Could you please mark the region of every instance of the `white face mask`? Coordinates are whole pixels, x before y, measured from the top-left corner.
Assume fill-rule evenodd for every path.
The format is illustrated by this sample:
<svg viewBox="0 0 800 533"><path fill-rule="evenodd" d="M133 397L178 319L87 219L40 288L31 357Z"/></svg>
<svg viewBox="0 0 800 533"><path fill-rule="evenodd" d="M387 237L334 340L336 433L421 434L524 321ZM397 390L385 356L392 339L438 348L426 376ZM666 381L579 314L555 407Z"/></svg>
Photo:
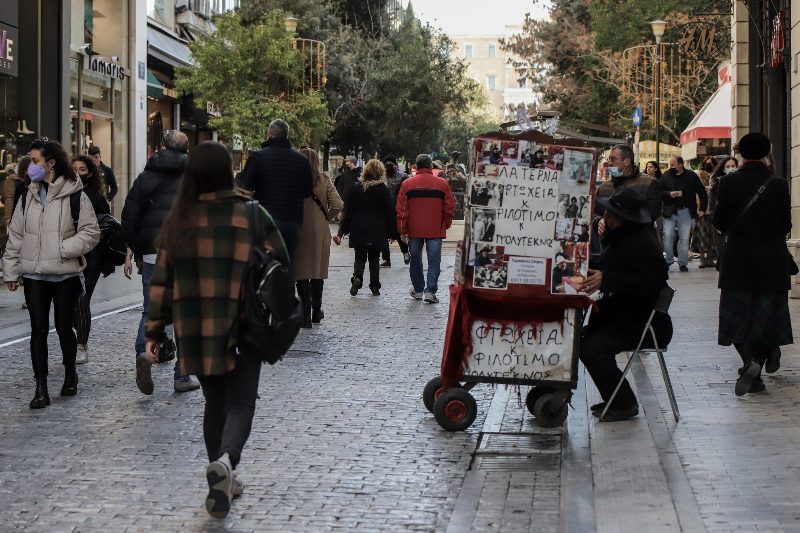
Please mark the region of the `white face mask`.
<svg viewBox="0 0 800 533"><path fill-rule="evenodd" d="M738 169L735 167L726 167L724 170L724 174L730 174L737 171Z"/></svg>

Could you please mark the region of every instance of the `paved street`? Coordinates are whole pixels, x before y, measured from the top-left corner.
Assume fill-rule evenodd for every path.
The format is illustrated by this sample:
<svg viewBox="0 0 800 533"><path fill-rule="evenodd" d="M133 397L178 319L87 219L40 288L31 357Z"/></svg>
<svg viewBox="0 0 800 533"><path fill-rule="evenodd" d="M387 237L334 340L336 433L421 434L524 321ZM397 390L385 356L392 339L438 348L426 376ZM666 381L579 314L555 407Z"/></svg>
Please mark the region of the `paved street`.
<svg viewBox="0 0 800 533"><path fill-rule="evenodd" d="M447 307L446 290L439 305L425 305L407 298L407 271L395 247L394 268L382 270L383 296L348 296L351 250L341 247L334 250L323 325L303 334L286 361L264 369L254 428L240 467L247 490L224 522L210 518L203 509L205 453L201 433L202 399L200 393L173 394L170 364L155 368L156 393L143 397L133 384L132 343L138 318L137 309L107 316L95 322L89 363L80 368L79 396L67 400L53 395L53 406L38 412L27 409L33 387L26 341L1 348L6 370L0 377L0 465L1 529L5 531L509 531L800 531L800 450L800 431L796 419L800 368L796 349L785 350L782 371L765 379L768 392L736 399L732 391L738 359L733 350L716 346L716 292L713 272L673 273L672 283L678 290L673 308L677 334L667 356L683 419L674 423L653 355L633 367L644 414L632 422L600 424L586 412L598 393L581 379L565 429L539 429L523 406L526 389L475 387L480 415L468 432L451 434L441 430L419 400L423 384L438 371ZM57 393L63 374L54 333L51 337L51 392ZM452 278L452 248L443 260L443 286ZM113 281L121 291L107 297L122 303L126 280Z"/></svg>

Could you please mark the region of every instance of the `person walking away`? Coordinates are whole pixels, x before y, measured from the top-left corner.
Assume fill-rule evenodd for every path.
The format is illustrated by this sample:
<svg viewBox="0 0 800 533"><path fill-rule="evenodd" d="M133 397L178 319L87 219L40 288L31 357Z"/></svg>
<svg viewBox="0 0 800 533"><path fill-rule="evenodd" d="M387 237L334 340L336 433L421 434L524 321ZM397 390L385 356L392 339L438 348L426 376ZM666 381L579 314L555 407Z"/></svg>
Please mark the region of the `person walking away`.
<svg viewBox="0 0 800 533"><path fill-rule="evenodd" d="M61 396L77 395L78 375L76 367L77 341L72 325L75 302L83 291L83 271L86 265L83 256L88 253L98 244L101 235L90 199L82 191L83 185L75 176L66 153L58 142L42 138L31 143L30 155L31 163L26 171L32 183L14 211L9 228L9 240L3 258L3 276L9 290L16 291L21 278L31 323L31 357L36 389L30 408L37 409L51 404L47 385L49 316L52 303L56 331L59 339L65 373Z"/></svg>
<svg viewBox="0 0 800 533"><path fill-rule="evenodd" d="M250 154L242 173L241 182L242 187L254 193L254 197L269 212L282 235L293 265L296 256L304 214L304 200L312 195L313 177L309 159L293 149L289 139L289 126L285 121L278 119L269 124L268 133L269 138L263 149Z"/></svg>
<svg viewBox="0 0 800 533"><path fill-rule="evenodd" d="M410 294L412 298L430 303L437 303L438 278L440 274L442 241L445 237L455 211L454 197L447 181L434 175L432 158L427 154L419 154L416 159L417 172L415 176L404 181L399 191L396 205L397 219L397 227L402 239L409 241L410 263L409 272L412 284ZM423 271L422 254L423 245L427 252L428 265L427 282Z"/></svg>
<svg viewBox="0 0 800 533"><path fill-rule="evenodd" d="M392 205L396 206L397 195L402 184L409 176L399 170L395 156L391 155L387 155L384 159L384 165L386 170L387 184L392 197ZM380 266L384 268L391 268L391 261L390 246L388 240L381 253L383 261ZM402 239L398 239L398 243L406 265L410 264L410 255L408 252L408 246Z"/></svg>
<svg viewBox="0 0 800 533"><path fill-rule="evenodd" d="M714 237L717 234L712 222L713 208L711 202L709 200L706 211L695 219L692 234L692 241L691 248L699 253L700 257L700 263L699 268L715 267L717 258ZM710 195L711 189L711 176L713 172L713 159L709 156L702 162L697 174L706 191L707 195Z"/></svg>
<svg viewBox="0 0 800 533"><path fill-rule="evenodd" d="M84 291L78 299L73 316L73 326L76 332L78 349L76 363L81 364L88 362L88 341L91 328L91 312L90 303L95 288L103 269L102 258L98 249L96 248L85 255L86 265L84 272ZM110 214L110 207L102 192L100 174L92 158L80 154L72 161L72 168L82 182L84 192L91 202L96 218L103 214Z"/></svg>
<svg viewBox="0 0 800 533"><path fill-rule="evenodd" d="M722 159L712 174L710 180L709 205L709 209L713 212L717 203L717 194L720 181L726 175L737 171L739 166L739 161L734 157L729 156ZM724 244L724 235L715 229L713 232L713 237L716 257L719 262ZM712 227L713 225L713 216L712 218Z"/></svg>
<svg viewBox="0 0 800 533"><path fill-rule="evenodd" d="M362 169L358 164L358 159L353 156L346 156L344 163L345 171L338 176L336 184L337 191L346 206L348 197L352 189L358 182L362 173Z"/></svg>
<svg viewBox="0 0 800 533"><path fill-rule="evenodd" d="M122 213L122 230L127 245L140 265L143 295L143 309L135 343L137 388L144 394L149 395L154 391L150 364L145 356L145 324L150 292L150 285L156 263L156 240L176 197L187 162L188 138L181 132L169 129L164 136L164 148L151 156L144 170L135 180L126 198ZM176 361L174 367L174 392L186 392L198 389L201 385L189 375L181 373L180 363ZM171 360L174 354L174 341L167 336L167 349L161 349L161 363Z"/></svg>
<svg viewBox="0 0 800 533"><path fill-rule="evenodd" d="M623 374L616 362L616 354L635 349L662 289L666 287L668 275L659 244L652 236L652 213L643 196L633 187L620 187L609 197L598 198L597 203L604 209L605 229L602 237L603 247L599 270L591 269L581 289L588 294L603 293L591 314L588 326L584 330L580 346L580 359L600 392L603 402L591 407L592 414L599 418ZM603 421L619 421L637 417L639 409L637 399L626 378L613 402ZM672 326L670 316L657 312L652 324L660 347L666 346L672 338Z"/></svg>
<svg viewBox="0 0 800 533"><path fill-rule="evenodd" d="M240 310L240 288L253 244L246 197L235 192L231 158L226 147L216 142L204 142L195 148L188 162L175 202L158 237L158 256L151 283L146 325L146 356L151 363L157 362L160 346L166 337L166 325L174 321L182 373L198 375L205 399L203 433L209 463L205 471L209 489L205 502L206 509L212 517L223 518L229 513L232 499L241 496L244 486L238 476L237 467L251 430L260 380L261 360L237 353ZM267 212L261 207L259 221L266 237L265 247L283 264L289 264L288 254L276 226Z"/></svg>
<svg viewBox="0 0 800 533"><path fill-rule="evenodd" d="M365 265L368 261L370 278L369 287L374 296L380 296L380 271L379 260L384 244L396 236L395 215L386 181L385 168L379 160L373 159L366 164L358 183L351 190L348 202L345 207L344 217L335 240L336 244L340 244L342 236L350 234L349 245L355 251L354 271L351 281L350 295L355 296L363 285Z"/></svg>
<svg viewBox="0 0 800 533"><path fill-rule="evenodd" d="M683 157L673 156L670 160L670 169L661 177L662 194L664 205L662 213L663 219L663 247L668 267L676 261L673 252L673 240L677 228L678 234L678 255L679 271L688 273L689 251L689 237L693 220L704 215L708 205L708 198L706 190L696 173L689 169L685 169Z"/></svg>
<svg viewBox="0 0 800 533"><path fill-rule="evenodd" d="M324 281L328 276L331 240L331 235L328 220L337 216L344 205L327 172L322 172L319 167L319 157L316 151L310 148L303 148L299 151L308 158L314 181L312 196L304 200L304 210L302 227L297 254L294 266L294 273L305 314L303 327L311 327L313 323L320 323L324 316L322 308L322 300Z"/></svg>
<svg viewBox="0 0 800 533"><path fill-rule="evenodd" d="M101 152L99 146L91 146L88 150L88 154L91 158L98 169L101 179L101 192L110 204L112 202L118 191L118 185L116 177L112 168L103 162Z"/></svg>
<svg viewBox="0 0 800 533"><path fill-rule="evenodd" d="M764 134L753 132L743 136L739 143L739 149L742 159L741 167L720 180L717 190L717 202L713 220L715 227L728 237L719 261L719 283L720 293L718 343L723 346L733 345L739 354L743 364L735 388L736 396L766 390L760 378L762 366L767 373L776 372L780 367L780 346L792 344L793 338L788 302L788 292L791 287L790 276L798 271L787 249L786 237L791 229L791 211L790 188L786 179L773 176L763 161L771 152L771 142Z"/></svg>

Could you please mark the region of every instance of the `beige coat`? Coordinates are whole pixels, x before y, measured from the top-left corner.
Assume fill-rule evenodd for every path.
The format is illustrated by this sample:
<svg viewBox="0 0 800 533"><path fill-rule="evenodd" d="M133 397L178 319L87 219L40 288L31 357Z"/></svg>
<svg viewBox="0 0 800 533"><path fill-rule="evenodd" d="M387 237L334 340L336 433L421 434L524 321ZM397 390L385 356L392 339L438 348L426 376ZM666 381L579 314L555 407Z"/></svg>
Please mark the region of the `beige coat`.
<svg viewBox="0 0 800 533"><path fill-rule="evenodd" d="M40 184L34 182L30 186L24 212L21 208L15 209L9 228L9 237L2 263L5 282L16 281L24 274L69 274L81 272L86 265L83 256L94 248L100 240L101 234L92 204L85 193L81 193L77 233L74 226L70 206L70 195L83 189L81 181L59 177L49 187L45 204L40 203L39 192Z"/></svg>
<svg viewBox="0 0 800 533"><path fill-rule="evenodd" d="M320 180L315 184L313 191L323 206L327 207L327 218L312 197L306 198L304 202L304 213L302 230L294 264L295 278L299 280L308 279L327 279L329 265L331 238L328 220L334 217L342 210L343 204L342 200L328 175L323 173Z"/></svg>

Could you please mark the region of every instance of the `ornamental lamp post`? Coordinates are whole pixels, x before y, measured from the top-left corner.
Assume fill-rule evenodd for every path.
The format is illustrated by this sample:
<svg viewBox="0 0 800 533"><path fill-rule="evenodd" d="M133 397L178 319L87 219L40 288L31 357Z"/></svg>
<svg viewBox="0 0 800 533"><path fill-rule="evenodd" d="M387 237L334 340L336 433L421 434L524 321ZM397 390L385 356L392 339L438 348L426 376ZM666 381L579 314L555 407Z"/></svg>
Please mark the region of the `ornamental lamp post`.
<svg viewBox="0 0 800 533"><path fill-rule="evenodd" d="M285 27L287 31L294 35L296 32L299 20L298 18L291 16L287 16L284 20Z"/></svg>
<svg viewBox="0 0 800 533"><path fill-rule="evenodd" d="M296 36L299 19L292 16L288 16L284 18L284 24L287 31L292 34L292 46L303 58L305 72L303 77L302 92L313 91L321 91L325 86L327 82L326 67L327 60L325 43L319 40L302 38Z"/></svg>
<svg viewBox="0 0 800 533"><path fill-rule="evenodd" d="M660 133L661 111L662 88L661 71L661 64L662 60L661 45L667 23L663 20L658 19L650 22L651 26L656 42L655 54L656 76L656 96L655 100L656 110L655 114L656 160L657 167L660 168Z"/></svg>

